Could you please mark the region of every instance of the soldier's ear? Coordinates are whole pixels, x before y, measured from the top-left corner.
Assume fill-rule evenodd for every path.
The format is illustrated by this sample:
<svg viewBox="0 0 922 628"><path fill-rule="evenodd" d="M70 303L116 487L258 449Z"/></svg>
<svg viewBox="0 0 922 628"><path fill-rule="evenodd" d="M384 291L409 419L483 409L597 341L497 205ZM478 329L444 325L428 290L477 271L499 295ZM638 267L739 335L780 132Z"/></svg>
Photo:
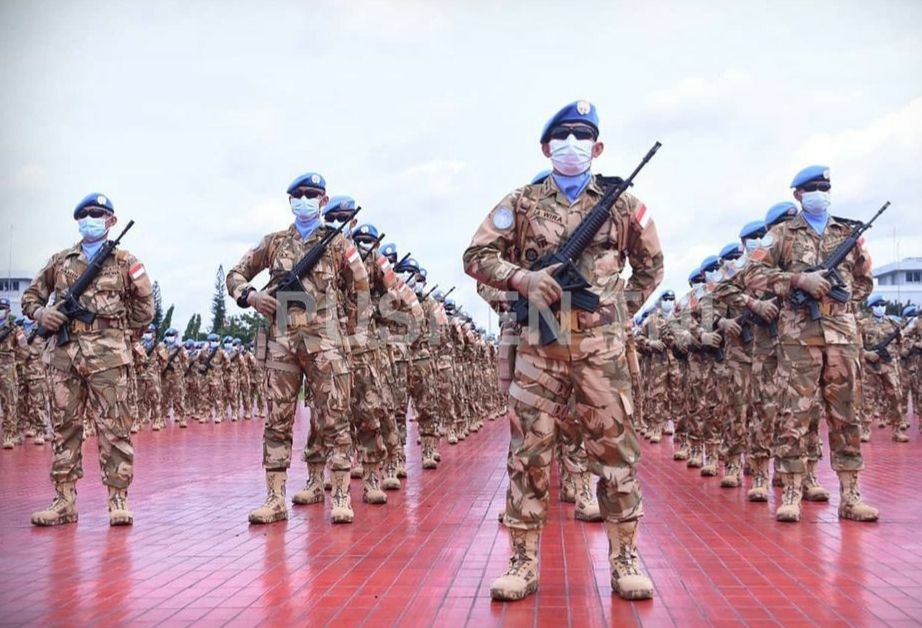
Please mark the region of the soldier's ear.
<svg viewBox="0 0 922 628"><path fill-rule="evenodd" d="M794 198L799 202L801 202L802 198L802 191L798 189L794 189L793 194Z"/></svg>
<svg viewBox="0 0 922 628"><path fill-rule="evenodd" d="M551 151L549 145L549 143L542 143L541 146L542 151L543 155L547 158L551 158Z"/></svg>
<svg viewBox="0 0 922 628"><path fill-rule="evenodd" d="M107 217L106 221L106 225L107 229L111 229L117 222L118 220L116 214L112 214Z"/></svg>
<svg viewBox="0 0 922 628"><path fill-rule="evenodd" d="M604 142L597 141L593 146L592 151L592 157L597 158L601 155L604 150Z"/></svg>

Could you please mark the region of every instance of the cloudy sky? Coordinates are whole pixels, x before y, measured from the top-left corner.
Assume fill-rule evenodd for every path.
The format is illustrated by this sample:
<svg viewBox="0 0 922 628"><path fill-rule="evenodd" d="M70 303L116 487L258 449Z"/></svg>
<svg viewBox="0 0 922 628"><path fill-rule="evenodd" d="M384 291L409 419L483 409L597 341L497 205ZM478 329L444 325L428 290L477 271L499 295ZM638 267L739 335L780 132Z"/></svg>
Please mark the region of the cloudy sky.
<svg viewBox="0 0 922 628"><path fill-rule="evenodd" d="M456 285L459 301L487 325L487 311L461 267L461 255L477 225L503 196L549 165L539 151L538 134L546 119L565 103L584 97L598 105L606 150L594 171L625 175L656 139L664 146L638 180L635 192L652 210L665 250L667 287L682 289L690 268L734 239L743 223L762 216L771 204L790 197L789 180L801 166L820 162L832 167L834 213L865 218L887 199L894 203L867 239L877 265L922 252L922 7L917 0L809 2L478 2L133 2L4 0L0 5L0 195L0 267L7 265L10 228L13 234L12 267L33 272L53 253L77 241L72 206L91 190L110 195L120 217L138 223L124 243L161 283L165 306L174 303L180 328L193 312L208 313L217 264L229 267L265 233L286 227L291 217L284 190L294 177L307 169L323 172L332 194L352 194L364 208L363 215L429 269L431 279L445 287Z"/></svg>

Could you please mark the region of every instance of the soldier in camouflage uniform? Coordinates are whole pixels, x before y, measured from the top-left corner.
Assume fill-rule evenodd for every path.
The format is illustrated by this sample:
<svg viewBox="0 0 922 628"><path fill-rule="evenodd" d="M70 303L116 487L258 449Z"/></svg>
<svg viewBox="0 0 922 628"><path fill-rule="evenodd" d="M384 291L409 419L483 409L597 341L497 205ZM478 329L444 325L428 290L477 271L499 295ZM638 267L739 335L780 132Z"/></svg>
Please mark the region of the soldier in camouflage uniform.
<svg viewBox="0 0 922 628"><path fill-rule="evenodd" d="M628 600L652 597L652 582L641 573L636 543L639 519L644 513L635 469L641 450L630 420L633 405L623 337L626 316L635 313L662 278L663 258L655 228L642 202L624 193L611 210L611 218L576 263L602 301L596 313L564 312L561 316L569 330L569 344L540 345L533 330L524 330L520 340L514 377L510 390L513 437L508 467L510 487L505 516L514 549L507 572L491 585L491 597L504 600L521 599L537 590L539 533L546 520L550 464L558 421L571 394L575 395L577 412L593 472L600 476L598 498L609 541L613 590ZM540 184L524 186L502 200L480 226L464 256L465 271L477 280L500 290L515 290L543 309L561 299L560 287L547 271L527 271L533 260L556 249L595 205L604 192L589 170L591 158L602 154L595 108L583 100L566 106L547 123L541 137L542 150L554 163L556 173ZM625 288L619 272L628 259L633 273Z"/></svg>
<svg viewBox="0 0 922 628"><path fill-rule="evenodd" d="M906 410L902 404L900 362L892 356L900 356L900 343L898 338L890 343L887 350L891 355L891 361L887 362L873 349L893 332L899 334L900 326L886 316L886 301L882 295L876 294L868 298L867 305L872 315L859 320L859 331L862 339L864 368L867 384L862 388L866 406L870 399L870 406L875 409L875 415L879 416L891 429L891 438L896 442L905 443L909 441L904 420Z"/></svg>
<svg viewBox="0 0 922 628"><path fill-rule="evenodd" d="M3 426L3 449L13 449L17 438L18 380L16 368L17 356L22 356L27 352L25 332L16 324L11 314L10 300L6 298L0 298L0 414Z"/></svg>
<svg viewBox="0 0 922 628"><path fill-rule="evenodd" d="M205 423L211 418L216 425L222 423L226 407L223 374L227 358L221 346L220 336L216 333L211 333L207 335L206 343L199 352L193 369L198 377L200 399L202 404L198 417L200 423Z"/></svg>
<svg viewBox="0 0 922 628"><path fill-rule="evenodd" d="M327 234L328 228L321 225L320 207L327 201L324 179L318 173L308 173L297 178L288 188L289 200L296 221L288 229L267 235L226 275L228 291L241 307L254 307L265 316L274 318L269 332L266 353L257 357L265 360L268 371L268 387L271 400L270 414L264 429L263 465L266 471L267 497L264 505L249 514L250 523L267 523L287 519L288 513L285 501L285 483L291 460L292 431L302 380L310 390L312 409L320 418L325 448L329 451L333 478L331 519L335 523L350 523L354 518L349 491L350 455L352 444L349 421L350 377L345 343L337 315L337 298L342 277L352 284L354 296L350 297L347 334L359 334L356 303L368 298L368 277L357 249L340 235L333 237L316 266L299 280L305 295L278 294L282 304L267 291L258 291L248 283L262 270L269 269L271 282L277 282ZM283 316L275 317L280 306ZM307 302L295 298L307 296Z"/></svg>
<svg viewBox="0 0 922 628"><path fill-rule="evenodd" d="M904 330L900 353L901 361L901 371L904 375L903 388L903 408L908 410L911 396L913 411L916 417L922 417L919 406L922 401L922 337L918 320L918 310L916 305L910 304L903 308L902 315L904 319L913 319ZM922 432L922 419L920 419L919 428Z"/></svg>
<svg viewBox="0 0 922 628"><path fill-rule="evenodd" d="M251 366L249 359L250 354L243 344L242 339L238 338L234 338L233 346L237 354L238 395L241 413L241 418L245 420L251 420L253 411L253 398L251 394L251 374L250 370Z"/></svg>
<svg viewBox="0 0 922 628"><path fill-rule="evenodd" d="M224 402L222 408L226 413L227 419L232 422L238 421L240 417L240 352L238 346L234 342L234 338L226 335L223 340L223 350L224 358L223 369L221 370Z"/></svg>
<svg viewBox="0 0 922 628"><path fill-rule="evenodd" d="M183 375L188 365L188 358L185 348L180 344L178 330L171 328L164 333L164 343L166 351L166 355L161 368L162 396L162 413L165 418L172 408L174 419L180 428L187 428L186 403L186 396L185 384Z"/></svg>
<svg viewBox="0 0 922 628"><path fill-rule="evenodd" d="M139 373L139 391L141 401L140 406L142 423L151 423L153 431L159 431L165 427L164 416L162 405L161 371L165 363L167 352L165 347L157 341L157 326L151 325L142 338L142 345L146 355L146 359Z"/></svg>
<svg viewBox="0 0 922 628"><path fill-rule="evenodd" d="M25 420L32 434L34 445L43 445L50 425L49 404L45 374L45 369L42 359L43 343L34 332L35 328L35 323L25 318L23 330L27 338L28 351L23 353L21 369L19 375L20 384L19 389L19 402L21 410L21 418Z"/></svg>
<svg viewBox="0 0 922 628"><path fill-rule="evenodd" d="M875 521L879 510L863 503L858 488L858 475L864 465L860 444L860 420L856 412L855 392L858 387L859 336L855 318L849 306L827 297L831 286L821 271L812 271L851 233L851 223L828 214L830 184L828 167L811 166L798 173L792 182L795 197L803 208L796 217L771 229L757 250L751 256L758 269L746 280L753 289L768 289L782 297L783 307L779 321L781 356L779 366L780 380L786 383L776 441L784 485L783 502L775 513L779 521L800 521L803 477L807 470L810 422L824 409L828 425L832 467L840 479L839 517L859 521ZM853 302L864 301L872 287L870 257L860 243L853 248L838 269ZM787 297L797 288L819 301L820 320L812 321L807 308L794 308Z"/></svg>
<svg viewBox="0 0 922 628"><path fill-rule="evenodd" d="M102 262L102 270L79 299L80 305L96 315L93 322L70 321L53 306L47 305L51 297L59 304L69 288L86 269L90 259L103 246L108 230L117 223L111 201L102 194L90 194L74 210L83 240L74 246L54 254L33 280L22 297L23 312L52 333L66 324L71 337L69 344L59 345L56 336L49 339L44 355L52 390L52 421L54 436L54 455L50 474L55 486L55 498L47 509L33 513L32 524L42 526L75 522L77 518L75 484L83 475L81 446L83 434L82 418L85 410L95 418L98 431L99 456L103 483L108 487L109 525L130 525L133 521L126 494L133 476L133 450L130 434L130 419L126 396L132 357L126 334L139 337L153 317L154 307L151 282L143 265L125 249L117 249Z"/></svg>

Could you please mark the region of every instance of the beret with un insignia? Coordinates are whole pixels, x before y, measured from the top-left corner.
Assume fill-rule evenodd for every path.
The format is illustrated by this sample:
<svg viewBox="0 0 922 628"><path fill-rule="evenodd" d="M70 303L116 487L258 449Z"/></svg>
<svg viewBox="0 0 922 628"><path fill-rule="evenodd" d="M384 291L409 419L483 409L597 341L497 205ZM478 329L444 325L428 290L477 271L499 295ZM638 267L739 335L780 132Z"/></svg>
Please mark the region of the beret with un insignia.
<svg viewBox="0 0 922 628"><path fill-rule="evenodd" d="M512 210L507 207L503 206L494 210L492 216L492 222L494 227L503 231L510 229L514 222L514 216Z"/></svg>
<svg viewBox="0 0 922 628"><path fill-rule="evenodd" d="M326 189L326 184L323 176L315 172L307 172L294 179L287 189L287 193L290 194L300 187L305 187L317 189L323 191Z"/></svg>
<svg viewBox="0 0 922 628"><path fill-rule="evenodd" d="M73 213L75 220L79 212L84 209L90 207L103 209L114 214L114 206L111 200L104 194L94 192L86 196L76 205Z"/></svg>

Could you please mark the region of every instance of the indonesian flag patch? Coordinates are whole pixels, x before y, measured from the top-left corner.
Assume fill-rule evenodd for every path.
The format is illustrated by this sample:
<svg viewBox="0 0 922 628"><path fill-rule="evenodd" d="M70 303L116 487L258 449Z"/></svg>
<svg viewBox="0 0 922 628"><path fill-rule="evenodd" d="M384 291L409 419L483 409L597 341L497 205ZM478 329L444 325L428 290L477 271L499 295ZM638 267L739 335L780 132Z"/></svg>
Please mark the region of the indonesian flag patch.
<svg viewBox="0 0 922 628"><path fill-rule="evenodd" d="M346 254L347 259L350 264L353 264L360 260L361 258L356 246L352 245L347 249Z"/></svg>
<svg viewBox="0 0 922 628"><path fill-rule="evenodd" d="M636 211L634 216L636 221L640 224L642 230L646 228L650 221L650 214L645 205L646 204L640 203Z"/></svg>
<svg viewBox="0 0 922 628"><path fill-rule="evenodd" d="M146 274L146 270L144 266L139 262L137 262L129 268L129 275L132 280L136 281L142 277Z"/></svg>

